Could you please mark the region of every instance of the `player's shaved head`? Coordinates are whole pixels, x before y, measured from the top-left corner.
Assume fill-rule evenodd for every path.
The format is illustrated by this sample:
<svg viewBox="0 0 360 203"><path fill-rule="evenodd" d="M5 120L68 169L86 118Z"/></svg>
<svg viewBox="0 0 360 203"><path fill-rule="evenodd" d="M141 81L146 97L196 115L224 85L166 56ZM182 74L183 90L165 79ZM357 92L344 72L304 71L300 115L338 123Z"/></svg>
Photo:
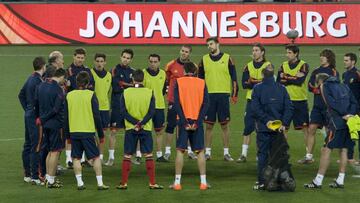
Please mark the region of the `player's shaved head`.
<svg viewBox="0 0 360 203"><path fill-rule="evenodd" d="M316 84L320 85L331 76L327 75L329 74L324 73L320 73L316 75Z"/></svg>
<svg viewBox="0 0 360 203"><path fill-rule="evenodd" d="M44 66L45 66L46 62L44 58L45 57L39 57L41 56L37 57L33 60L33 67L35 71L41 70Z"/></svg>
<svg viewBox="0 0 360 203"><path fill-rule="evenodd" d="M265 78L269 78L274 76L274 68L270 65L271 66L268 66L264 69L263 69L262 73L264 77Z"/></svg>
<svg viewBox="0 0 360 203"><path fill-rule="evenodd" d="M143 71L138 69L139 70L135 70L133 74L133 77L134 81L139 83L143 82L144 78L144 73Z"/></svg>
<svg viewBox="0 0 360 203"><path fill-rule="evenodd" d="M89 74L85 71L81 71L77 76L76 79L76 83L77 87L82 88L84 88L89 84L90 80Z"/></svg>
<svg viewBox="0 0 360 203"><path fill-rule="evenodd" d="M184 64L184 69L186 74L190 74L194 75L197 71L197 66L192 62L187 62L185 63Z"/></svg>

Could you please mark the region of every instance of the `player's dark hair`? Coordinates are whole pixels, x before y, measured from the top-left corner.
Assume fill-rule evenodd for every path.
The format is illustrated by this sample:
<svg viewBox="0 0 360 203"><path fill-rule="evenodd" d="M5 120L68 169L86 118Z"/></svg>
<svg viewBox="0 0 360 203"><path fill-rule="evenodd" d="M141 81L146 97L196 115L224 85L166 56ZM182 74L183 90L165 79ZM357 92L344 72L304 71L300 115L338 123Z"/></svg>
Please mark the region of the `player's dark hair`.
<svg viewBox="0 0 360 203"><path fill-rule="evenodd" d="M219 41L217 37L210 37L206 39L206 42L213 41L216 43L219 43Z"/></svg>
<svg viewBox="0 0 360 203"><path fill-rule="evenodd" d="M135 70L133 74L133 78L135 82L143 82L144 78L144 72L142 70L136 69L138 70Z"/></svg>
<svg viewBox="0 0 360 203"><path fill-rule="evenodd" d="M356 54L352 53L347 53L343 56L348 57L349 57L351 61L355 61L355 65L357 62L357 58Z"/></svg>
<svg viewBox="0 0 360 203"><path fill-rule="evenodd" d="M41 69L46 63L45 58L40 56L35 58L34 57L33 63L33 67L35 71L41 70Z"/></svg>
<svg viewBox="0 0 360 203"><path fill-rule="evenodd" d="M149 57L153 57L156 58L154 57L158 58L159 62L160 60L160 55L156 54L150 54L148 58L149 59L151 58Z"/></svg>
<svg viewBox="0 0 360 203"><path fill-rule="evenodd" d="M53 77L55 73L57 68L54 66L50 64L46 66L46 70L44 74L45 79L46 78L50 78Z"/></svg>
<svg viewBox="0 0 360 203"><path fill-rule="evenodd" d="M74 56L79 55L86 55L86 50L85 49L80 47L80 48L75 49L74 52Z"/></svg>
<svg viewBox="0 0 360 203"><path fill-rule="evenodd" d="M197 66L192 62L188 62L184 63L184 70L186 74L190 74L188 73L195 74L197 71Z"/></svg>
<svg viewBox="0 0 360 203"><path fill-rule="evenodd" d="M192 46L187 44L184 44L182 47L188 48L191 53L192 51Z"/></svg>
<svg viewBox="0 0 360 203"><path fill-rule="evenodd" d="M65 69L61 68L55 70L54 77L60 78L61 77L66 75L66 73Z"/></svg>
<svg viewBox="0 0 360 203"><path fill-rule="evenodd" d="M101 58L105 59L103 60L106 61L106 55L103 53L96 53L94 57L94 61L95 60L100 57Z"/></svg>
<svg viewBox="0 0 360 203"><path fill-rule="evenodd" d="M335 68L336 66L336 59L335 54L332 50L328 49L324 49L320 54L320 56L326 57L330 66L330 67Z"/></svg>
<svg viewBox="0 0 360 203"><path fill-rule="evenodd" d="M288 44L290 45L286 45L285 49L288 50L292 51L293 53L297 55L298 58L299 56L300 51L298 46L294 44Z"/></svg>
<svg viewBox="0 0 360 203"><path fill-rule="evenodd" d="M266 51L264 46L260 43L256 43L252 46L254 47L258 47L263 53L264 51L263 58L265 62L266 60L265 55Z"/></svg>
<svg viewBox="0 0 360 203"><path fill-rule="evenodd" d="M264 70L263 68L262 73L264 77L264 79L267 78L274 77L274 69L271 64L270 66L267 66Z"/></svg>
<svg viewBox="0 0 360 203"><path fill-rule="evenodd" d="M316 80L315 78L316 84L319 84L320 81L324 81L328 79L330 76L328 74L324 73L320 73L316 75Z"/></svg>
<svg viewBox="0 0 360 203"><path fill-rule="evenodd" d="M59 56L57 55L55 55L51 57L48 59L48 64L50 64L55 63Z"/></svg>
<svg viewBox="0 0 360 203"><path fill-rule="evenodd" d="M125 49L121 52L121 56L125 53L126 53L131 55L131 59L132 57L133 59L134 53L132 49Z"/></svg>
<svg viewBox="0 0 360 203"><path fill-rule="evenodd" d="M76 77L76 84L78 88L83 87L81 88L85 88L85 86L89 84L90 80L89 74L85 71L81 71Z"/></svg>

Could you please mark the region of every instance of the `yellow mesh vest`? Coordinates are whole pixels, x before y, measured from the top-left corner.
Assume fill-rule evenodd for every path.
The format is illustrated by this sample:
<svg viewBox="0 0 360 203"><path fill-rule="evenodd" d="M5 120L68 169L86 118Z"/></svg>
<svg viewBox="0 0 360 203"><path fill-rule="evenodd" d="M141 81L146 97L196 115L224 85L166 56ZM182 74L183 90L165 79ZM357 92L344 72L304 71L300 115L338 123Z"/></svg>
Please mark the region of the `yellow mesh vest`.
<svg viewBox="0 0 360 203"><path fill-rule="evenodd" d="M253 63L253 61L250 61L247 65L249 72L249 76L257 80L261 80L263 79L262 74L262 70L266 68L267 66L271 64L269 61L264 62L262 66L260 68L256 69ZM252 89L247 90L246 99L250 99L251 101Z"/></svg>
<svg viewBox="0 0 360 203"><path fill-rule="evenodd" d="M227 93L231 94L231 79L228 67L229 59L230 58L229 54L224 53L220 60L216 61L212 61L209 54L203 56L203 62L205 74L205 80L208 90L209 93Z"/></svg>
<svg viewBox="0 0 360 203"><path fill-rule="evenodd" d="M108 72L107 72L105 77L104 78L100 78L92 68L91 70L95 83L95 93L98 99L99 105L99 110L104 111L108 111L110 110L109 97L109 92L111 87L112 77L110 73Z"/></svg>
<svg viewBox="0 0 360 203"><path fill-rule="evenodd" d="M70 92L69 92L66 97L68 105L69 128L70 133L81 132L91 133L94 132L95 134L95 127L92 109L91 100L94 93L93 91L89 90L74 90Z"/></svg>
<svg viewBox="0 0 360 203"><path fill-rule="evenodd" d="M131 87L133 88L127 88L124 92L125 106L129 114L133 117L140 121L144 118L148 111L152 96L152 90L151 90L147 88L135 88ZM143 129L148 131L152 131L152 121L151 119L145 124ZM125 119L125 126L126 130L134 129L135 127L134 125L129 122Z"/></svg>
<svg viewBox="0 0 360 203"><path fill-rule="evenodd" d="M144 86L152 90L154 93L156 104L156 109L165 109L165 103L163 93L164 84L166 79L166 76L165 71L164 71L160 69L158 74L155 76L150 75L146 69L143 70L144 74Z"/></svg>
<svg viewBox="0 0 360 203"><path fill-rule="evenodd" d="M286 88L290 97L290 100L295 101L302 101L307 100L307 88L305 82L300 86L294 85L286 85ZM291 76L296 76L296 75L300 70L301 68L305 63L302 59L297 66L293 69L290 69L290 67L287 61L282 63L283 71L283 72L290 75Z"/></svg>

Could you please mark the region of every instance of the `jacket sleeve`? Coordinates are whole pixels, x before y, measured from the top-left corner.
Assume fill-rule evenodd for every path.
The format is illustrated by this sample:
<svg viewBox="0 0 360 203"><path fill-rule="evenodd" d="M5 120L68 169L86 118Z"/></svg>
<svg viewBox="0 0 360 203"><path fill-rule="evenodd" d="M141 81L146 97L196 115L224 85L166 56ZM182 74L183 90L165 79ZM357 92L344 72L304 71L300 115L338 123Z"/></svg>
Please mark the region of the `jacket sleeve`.
<svg viewBox="0 0 360 203"><path fill-rule="evenodd" d="M233 58L229 58L229 63L228 67L232 83L232 95L230 96L235 97L239 96L238 95L239 88L238 85L236 69L235 65L232 59Z"/></svg>
<svg viewBox="0 0 360 203"><path fill-rule="evenodd" d="M203 121L207 111L210 105L209 95L207 89L207 88L205 85L204 92L204 96L202 105L197 119L197 124L199 127L199 124Z"/></svg>
<svg viewBox="0 0 360 203"><path fill-rule="evenodd" d="M289 126L290 126L291 119L293 115L294 108L287 91L284 86L283 88L283 99L284 99L283 103L284 107L284 111L283 115L282 120L283 125L288 127Z"/></svg>
<svg viewBox="0 0 360 203"><path fill-rule="evenodd" d="M141 125L144 125L152 119L155 113L155 99L154 95L153 95L150 102L149 107L149 109L147 113L144 117L140 122Z"/></svg>
<svg viewBox="0 0 360 203"><path fill-rule="evenodd" d="M131 124L135 125L140 121L136 119L129 114L126 108L124 94L122 94L120 101L120 112L122 116L123 114L124 119L131 123Z"/></svg>
<svg viewBox="0 0 360 203"><path fill-rule="evenodd" d="M62 109L64 98L63 93L61 92L59 92L57 96L55 101L54 106L51 111L46 114L41 116L40 119L42 123L44 123L50 119L58 114Z"/></svg>
<svg viewBox="0 0 360 203"><path fill-rule="evenodd" d="M34 108L35 118L41 117L40 116L40 111L39 107L40 109L39 102L39 97L38 92L39 90L38 86L35 90L34 101Z"/></svg>
<svg viewBox="0 0 360 203"><path fill-rule="evenodd" d="M245 66L243 71L242 80L242 85L243 89L253 89L254 85L255 84L251 83L250 76L250 74L247 66Z"/></svg>
<svg viewBox="0 0 360 203"><path fill-rule="evenodd" d="M308 64L304 64L300 70L300 72L304 74L304 76L300 77L295 76L291 76L287 74L283 74L283 77L281 77L281 83L285 85L292 85L301 86L305 81L309 71ZM280 74L280 71L279 72Z"/></svg>
<svg viewBox="0 0 360 203"><path fill-rule="evenodd" d="M184 125L187 123L187 120L182 109L180 102L179 94L178 85L179 84L175 83L174 92L174 105L175 111L176 111L178 116L179 116L180 122L183 126Z"/></svg>
<svg viewBox="0 0 360 203"><path fill-rule="evenodd" d="M26 101L25 88L26 82L23 87L21 89L18 95L19 100L22 107L25 112L27 104Z"/></svg>
<svg viewBox="0 0 360 203"><path fill-rule="evenodd" d="M102 125L100 113L99 108L98 100L94 92L94 95L92 97L91 102L93 114L95 125L95 126L97 130L98 136L99 138L103 138L104 137L104 133Z"/></svg>
<svg viewBox="0 0 360 203"><path fill-rule="evenodd" d="M260 86L255 86L253 90L252 95L251 107L252 111L257 119L262 123L263 123L265 126L268 121L272 120L270 116L267 114L263 108L264 108L264 105L261 104L261 93L259 87Z"/></svg>
<svg viewBox="0 0 360 203"><path fill-rule="evenodd" d="M316 81L316 72L318 71L314 70L311 75L308 83L308 91L313 93L314 94L320 94L320 91L318 86L317 88Z"/></svg>
<svg viewBox="0 0 360 203"><path fill-rule="evenodd" d="M321 88L321 93L324 101L327 106L332 110L336 112L341 116L343 116L347 114L346 110L344 106L338 105L339 103L335 102L337 101L337 99L333 94L331 90L327 84L325 83Z"/></svg>
<svg viewBox="0 0 360 203"><path fill-rule="evenodd" d="M350 114L355 115L358 113L359 105L355 97L349 89L350 99L350 105L349 110L348 110Z"/></svg>
<svg viewBox="0 0 360 203"><path fill-rule="evenodd" d="M204 69L203 60L201 60L198 66L198 77L202 79L205 79L205 73Z"/></svg>
<svg viewBox="0 0 360 203"><path fill-rule="evenodd" d="M63 123L64 130L64 134L67 139L70 139L69 122L69 118L68 115L69 117L68 108L68 103L66 99L65 98L64 109L64 125Z"/></svg>

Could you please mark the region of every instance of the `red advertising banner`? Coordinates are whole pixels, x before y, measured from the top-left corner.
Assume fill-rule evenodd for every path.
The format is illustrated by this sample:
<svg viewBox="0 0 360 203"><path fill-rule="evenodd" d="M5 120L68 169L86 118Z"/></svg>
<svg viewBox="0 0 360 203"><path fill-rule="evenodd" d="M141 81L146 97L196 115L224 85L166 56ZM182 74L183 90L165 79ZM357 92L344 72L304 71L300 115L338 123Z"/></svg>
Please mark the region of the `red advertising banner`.
<svg viewBox="0 0 360 203"><path fill-rule="evenodd" d="M94 44L203 44L205 39L210 36L218 36L223 44L248 44L256 42L267 44L282 44L290 42L285 35L291 28L299 31L299 37L295 42L301 44L360 44L360 4L0 4L0 44L73 44L77 43Z"/></svg>

